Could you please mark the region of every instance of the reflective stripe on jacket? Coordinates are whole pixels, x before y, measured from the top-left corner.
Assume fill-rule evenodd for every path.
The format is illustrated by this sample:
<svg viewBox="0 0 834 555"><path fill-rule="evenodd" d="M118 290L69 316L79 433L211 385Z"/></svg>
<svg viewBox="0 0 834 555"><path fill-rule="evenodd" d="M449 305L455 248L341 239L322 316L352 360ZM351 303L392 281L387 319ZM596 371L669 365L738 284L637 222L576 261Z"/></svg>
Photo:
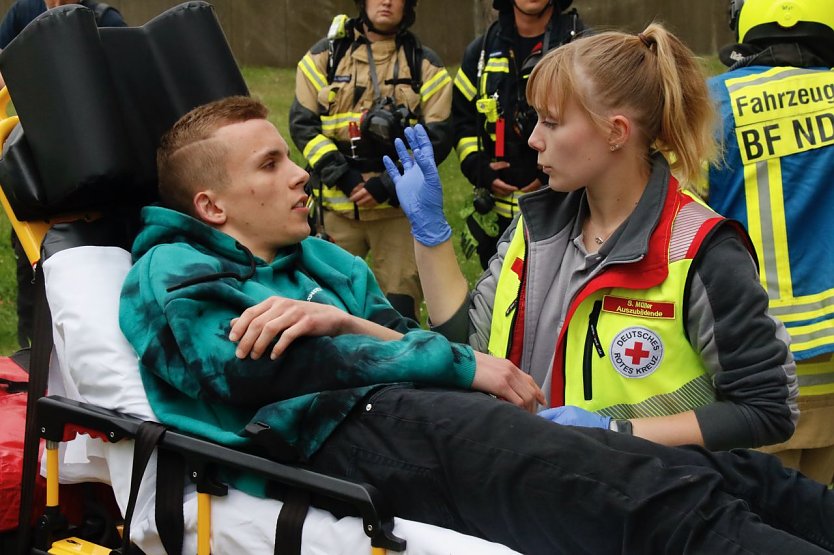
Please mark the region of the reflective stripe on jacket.
<svg viewBox="0 0 834 555"><path fill-rule="evenodd" d="M725 164L709 169L709 204L719 212L744 223L759 255L761 282L769 294L771 314L783 321L792 338L791 349L798 362L834 352L834 258L830 241L834 238L834 188L832 184L834 163L834 71L827 69L751 66L738 69L710 79L711 90L718 103L724 124ZM813 372L812 366L799 364L797 370L802 395L834 393L834 374Z"/></svg>

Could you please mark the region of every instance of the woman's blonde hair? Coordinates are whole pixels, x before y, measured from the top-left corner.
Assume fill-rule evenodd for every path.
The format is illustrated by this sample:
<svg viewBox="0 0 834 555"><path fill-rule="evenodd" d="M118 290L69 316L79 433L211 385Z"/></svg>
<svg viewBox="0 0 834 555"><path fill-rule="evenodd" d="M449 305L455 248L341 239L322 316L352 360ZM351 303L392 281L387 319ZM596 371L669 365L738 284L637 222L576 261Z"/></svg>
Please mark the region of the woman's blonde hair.
<svg viewBox="0 0 834 555"><path fill-rule="evenodd" d="M653 23L637 35L620 32L606 32L581 38L548 53L536 66L530 76L526 91L529 104L541 114L557 115L561 113L568 98L573 97L603 129L610 128L606 114L623 110L631 118L650 149L662 152L669 161L673 171L684 184L695 183L701 172L702 163L715 160L718 150L715 138L716 112L709 94L703 69L693 52L660 24Z"/></svg>

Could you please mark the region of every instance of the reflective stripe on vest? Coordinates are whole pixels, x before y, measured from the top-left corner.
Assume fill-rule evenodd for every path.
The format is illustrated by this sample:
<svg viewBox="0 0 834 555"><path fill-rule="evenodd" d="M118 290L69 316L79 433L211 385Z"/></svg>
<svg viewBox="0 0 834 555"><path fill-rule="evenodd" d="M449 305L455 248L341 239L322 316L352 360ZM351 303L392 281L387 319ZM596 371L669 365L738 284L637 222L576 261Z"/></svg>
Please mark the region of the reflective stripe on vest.
<svg viewBox="0 0 834 555"><path fill-rule="evenodd" d="M441 90L443 87L451 82L451 78L445 68L443 68L435 74L435 75L422 85L420 91L422 102L425 103L436 93Z"/></svg>
<svg viewBox="0 0 834 555"><path fill-rule="evenodd" d="M818 283L810 287L813 294L796 295L792 273L809 272L798 253L803 246L793 243L789 234L790 202L797 205L814 200L803 198L801 187L785 191L785 186L792 187L793 183L783 183L783 158L799 153L824 147L834 148L834 135L830 131L834 122L830 91L834 91L834 72L787 67L778 67L760 73L727 80L725 84L733 111L740 157L744 164L744 194L746 206L747 228L760 260L760 279L770 298L770 314L784 322L791 339L791 350L798 361L816 357L821 353L834 352L834 289L831 281L817 275ZM806 364L797 366L801 394L819 394L834 393L834 375L813 373ZM804 288L813 283L814 276L802 278ZM792 252L795 258L796 267L791 264Z"/></svg>
<svg viewBox="0 0 834 555"><path fill-rule="evenodd" d="M470 155L478 151L478 138L471 136L469 137L462 137L458 142L455 148L460 162L462 162Z"/></svg>
<svg viewBox="0 0 834 555"><path fill-rule="evenodd" d="M681 208L675 216L668 248L668 276L658 285L643 290L624 286L601 289L583 299L567 323L567 347L565 357L565 403L619 418L673 414L714 402L715 392L703 363L686 338L683 317L683 302L687 276L693 259L704 237L722 219L712 211L688 197L681 195ZM511 348L510 339L521 341L517 329L524 325L514 319L523 275L526 246L520 220L515 234L508 248L497 285L489 347L490 355L505 356Z"/></svg>
<svg viewBox="0 0 834 555"><path fill-rule="evenodd" d="M320 71L319 71L312 56L308 53L298 62L298 67L311 83L317 92L318 92L327 85L327 77Z"/></svg>
<svg viewBox="0 0 834 555"><path fill-rule="evenodd" d="M521 292L520 288L524 269L524 261L526 254L526 243L523 219L519 217L513 238L510 243L502 264L502 268L496 288L488 347L488 353L494 356L502 358L508 358L509 352L509 341L514 326L518 300Z"/></svg>
<svg viewBox="0 0 834 555"><path fill-rule="evenodd" d="M354 209L354 204L339 188L335 187L324 186L322 189L322 205L330 210L338 212L348 212L353 213ZM373 208L362 208L362 210L391 209L391 205L387 201L376 204ZM316 188L314 195L319 194Z"/></svg>
<svg viewBox="0 0 834 555"><path fill-rule="evenodd" d="M477 93L477 90L466 75L462 69L459 69L455 77L454 82L455 87L463 94L467 101L472 101Z"/></svg>
<svg viewBox="0 0 834 555"><path fill-rule="evenodd" d="M329 152L336 152L338 149L331 139L322 134L318 134L305 146L302 154L312 167L315 167L318 162Z"/></svg>
<svg viewBox="0 0 834 555"><path fill-rule="evenodd" d="M802 361L797 363L797 375L799 384L800 394L804 396L815 395L822 395L834 393L834 389L831 384L834 383L834 355L829 353L811 361Z"/></svg>
<svg viewBox="0 0 834 555"><path fill-rule="evenodd" d="M518 211L518 199L526 193L517 189L511 195L505 196L492 195L492 197L495 202L493 210L500 216L509 219L513 219Z"/></svg>

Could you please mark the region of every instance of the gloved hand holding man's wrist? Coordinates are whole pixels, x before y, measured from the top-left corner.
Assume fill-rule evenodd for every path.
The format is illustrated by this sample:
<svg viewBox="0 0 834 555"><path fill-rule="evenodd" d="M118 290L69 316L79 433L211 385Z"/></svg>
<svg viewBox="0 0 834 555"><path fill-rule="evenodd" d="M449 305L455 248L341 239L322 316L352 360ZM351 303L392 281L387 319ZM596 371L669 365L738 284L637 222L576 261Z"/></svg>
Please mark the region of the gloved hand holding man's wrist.
<svg viewBox="0 0 834 555"><path fill-rule="evenodd" d="M559 424L566 425L584 427L610 429L611 417L594 413L575 406L562 406L544 410L538 413L539 416L547 419Z"/></svg>
<svg viewBox="0 0 834 555"><path fill-rule="evenodd" d="M420 124L405 129L406 138L412 150L410 155L401 139L395 139L395 147L404 170L402 174L388 155L383 158L387 173L395 183L397 196L401 207L408 218L412 228L412 234L417 241L426 246L436 246L448 240L451 235L451 228L445 218L443 211L442 187L434 158L433 150L428 134Z"/></svg>

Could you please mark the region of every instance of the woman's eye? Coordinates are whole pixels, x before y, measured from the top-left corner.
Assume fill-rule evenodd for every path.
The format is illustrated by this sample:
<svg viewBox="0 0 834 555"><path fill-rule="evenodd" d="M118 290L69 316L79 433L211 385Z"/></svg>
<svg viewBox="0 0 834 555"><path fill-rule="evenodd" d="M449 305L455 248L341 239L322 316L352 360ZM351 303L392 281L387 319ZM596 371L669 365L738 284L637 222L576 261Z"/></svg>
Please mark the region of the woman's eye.
<svg viewBox="0 0 834 555"><path fill-rule="evenodd" d="M557 127L559 125L556 122L547 120L540 120L541 125L548 129L553 129Z"/></svg>

